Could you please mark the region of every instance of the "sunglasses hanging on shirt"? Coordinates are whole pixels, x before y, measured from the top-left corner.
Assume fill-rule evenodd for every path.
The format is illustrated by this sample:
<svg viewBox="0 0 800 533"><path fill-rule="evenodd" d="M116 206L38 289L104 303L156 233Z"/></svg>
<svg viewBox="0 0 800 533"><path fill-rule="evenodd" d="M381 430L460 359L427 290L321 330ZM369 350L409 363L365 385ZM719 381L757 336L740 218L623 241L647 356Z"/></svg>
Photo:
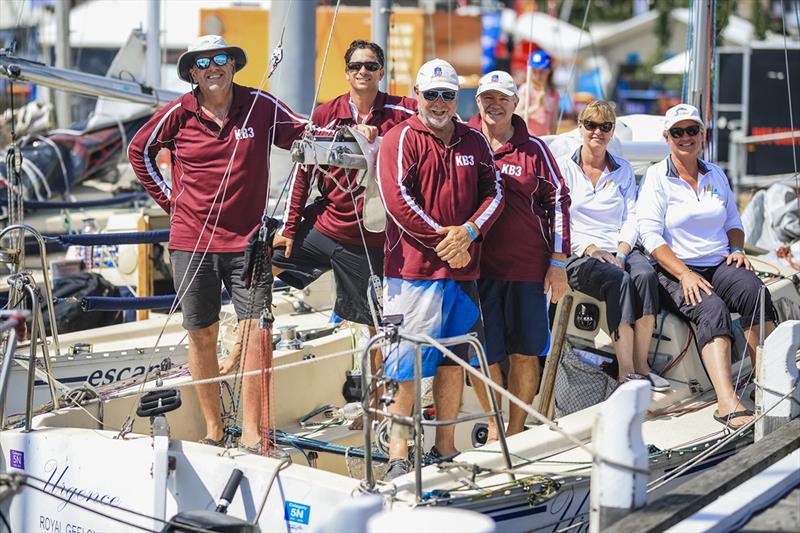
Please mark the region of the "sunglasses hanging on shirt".
<svg viewBox="0 0 800 533"><path fill-rule="evenodd" d="M610 122L605 122L599 123L589 120L583 120L582 123L585 129L589 131L593 131L599 129L603 132L607 133L611 131L614 127L614 123Z"/></svg>
<svg viewBox="0 0 800 533"><path fill-rule="evenodd" d="M208 57L196 58L194 62L195 67L200 70L205 70L209 68L212 60L217 65L221 67L225 65L230 61L231 57L228 54L222 53L214 56L210 58Z"/></svg>
<svg viewBox="0 0 800 533"><path fill-rule="evenodd" d="M433 102L438 98L441 97L443 100L448 102L454 100L456 96L456 92L451 90L427 90L422 92L422 95L425 100Z"/></svg>
<svg viewBox="0 0 800 533"><path fill-rule="evenodd" d="M684 128L680 127L675 127L668 129L669 133L674 139L678 139L682 137L686 134L691 137L695 136L701 131L701 127L698 125L692 125Z"/></svg>
<svg viewBox="0 0 800 533"><path fill-rule="evenodd" d="M347 64L348 71L360 71L362 67L371 72L375 72L381 69L383 67L380 63L372 61L373 62L358 62L354 61Z"/></svg>

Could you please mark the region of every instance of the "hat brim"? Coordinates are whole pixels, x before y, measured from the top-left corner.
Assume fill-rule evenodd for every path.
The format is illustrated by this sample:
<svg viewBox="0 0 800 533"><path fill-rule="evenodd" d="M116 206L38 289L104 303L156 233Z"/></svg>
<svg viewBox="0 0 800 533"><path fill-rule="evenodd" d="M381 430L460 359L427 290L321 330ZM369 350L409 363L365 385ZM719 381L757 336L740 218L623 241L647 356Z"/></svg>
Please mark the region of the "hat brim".
<svg viewBox="0 0 800 533"><path fill-rule="evenodd" d="M446 82L436 82L423 86L417 85L417 89L421 92L434 89L445 90L459 91L459 86L455 84Z"/></svg>
<svg viewBox="0 0 800 533"><path fill-rule="evenodd" d="M697 118L693 117L676 117L670 120L665 120L664 132L670 129L676 124L680 122L687 121L691 121L699 125L705 129L705 125L703 121Z"/></svg>
<svg viewBox="0 0 800 533"><path fill-rule="evenodd" d="M488 85L484 87L479 87L477 91L476 96L478 96L485 92L490 91L496 91L501 93L507 96L517 96L517 92L506 88Z"/></svg>
<svg viewBox="0 0 800 533"><path fill-rule="evenodd" d="M247 65L247 57L245 51L239 46L229 46L209 48L202 50L186 51L179 57L177 67L179 78L189 83L193 83L189 73L195 59L198 55L210 52L226 52L234 59L235 65L235 72L239 71Z"/></svg>

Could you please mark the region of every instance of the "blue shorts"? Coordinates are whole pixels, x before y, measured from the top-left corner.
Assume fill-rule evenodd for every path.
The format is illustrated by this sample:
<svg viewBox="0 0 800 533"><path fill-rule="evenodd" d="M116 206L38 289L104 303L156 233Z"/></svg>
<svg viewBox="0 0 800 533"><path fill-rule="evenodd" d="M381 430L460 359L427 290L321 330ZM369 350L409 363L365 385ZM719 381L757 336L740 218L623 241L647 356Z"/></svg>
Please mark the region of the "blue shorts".
<svg viewBox="0 0 800 533"><path fill-rule="evenodd" d="M509 354L519 354L532 356L547 355L550 345L550 338L547 295L543 292L543 283L520 281L487 280L483 279L478 282L482 312L486 319L485 327L487 358L489 365L504 361Z"/></svg>
<svg viewBox="0 0 800 533"><path fill-rule="evenodd" d="M458 281L446 279L432 280L404 280L396 278L385 278L383 286L384 316L403 315L401 329L413 334L427 334L436 339L474 333L483 343L483 325L477 286L475 281ZM398 381L409 381L413 379L414 346L407 341L384 348L384 375ZM439 365L456 365L435 348L425 346L422 350L422 377L434 376ZM473 355L467 345L452 346L453 352L466 361ZM473 358L472 364L477 364L477 357Z"/></svg>

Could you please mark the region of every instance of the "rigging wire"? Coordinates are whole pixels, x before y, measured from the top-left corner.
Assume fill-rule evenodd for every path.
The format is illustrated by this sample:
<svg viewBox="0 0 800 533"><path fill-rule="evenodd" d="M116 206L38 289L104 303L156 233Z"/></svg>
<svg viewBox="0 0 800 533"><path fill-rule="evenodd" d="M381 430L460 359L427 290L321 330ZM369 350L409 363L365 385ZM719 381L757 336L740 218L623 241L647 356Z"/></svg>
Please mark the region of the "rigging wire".
<svg viewBox="0 0 800 533"><path fill-rule="evenodd" d="M800 191L800 174L798 174L797 146L797 137L794 125L792 98L790 75L786 26L786 21L785 0L781 0L781 10L782 30L784 46L784 56L786 76L787 94L789 117L790 125L792 149L793 167L795 183L795 187ZM800 2L795 2L796 9L795 12L798 22L798 28L800 28ZM799 207L800 205L800 193L796 197Z"/></svg>
<svg viewBox="0 0 800 533"><path fill-rule="evenodd" d="M571 92L572 90L572 86L576 73L576 66L579 52L581 48L581 44L584 33L586 33L586 27L591 6L593 0L588 0L586 4L581 29L570 70L567 86L567 93L568 101L572 103L573 96ZM556 133L563 119L564 111L563 107L559 104L560 109L556 129Z"/></svg>

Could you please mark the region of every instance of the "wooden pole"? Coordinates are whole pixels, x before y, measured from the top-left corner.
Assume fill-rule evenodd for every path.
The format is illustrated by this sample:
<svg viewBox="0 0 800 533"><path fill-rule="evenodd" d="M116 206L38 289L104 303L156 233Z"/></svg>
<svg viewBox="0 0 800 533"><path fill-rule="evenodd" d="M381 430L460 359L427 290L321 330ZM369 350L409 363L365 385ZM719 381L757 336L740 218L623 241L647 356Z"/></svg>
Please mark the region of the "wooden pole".
<svg viewBox="0 0 800 533"><path fill-rule="evenodd" d="M153 258L153 244L138 244L138 250L137 273L138 280L137 285L137 296L143 297L148 296L152 296L154 291ZM137 227L138 232L150 231L149 219L147 215L143 215L139 220ZM137 311L137 320L146 320L149 316L149 310L144 309Z"/></svg>
<svg viewBox="0 0 800 533"><path fill-rule="evenodd" d="M569 324L569 319L574 297L570 294L565 294L558 306L553 338L554 344L552 345L544 366L541 385L539 393L534 403L535 409L549 418L551 418L554 410L553 399L554 388L556 373L563 351L563 346L566 334Z"/></svg>

